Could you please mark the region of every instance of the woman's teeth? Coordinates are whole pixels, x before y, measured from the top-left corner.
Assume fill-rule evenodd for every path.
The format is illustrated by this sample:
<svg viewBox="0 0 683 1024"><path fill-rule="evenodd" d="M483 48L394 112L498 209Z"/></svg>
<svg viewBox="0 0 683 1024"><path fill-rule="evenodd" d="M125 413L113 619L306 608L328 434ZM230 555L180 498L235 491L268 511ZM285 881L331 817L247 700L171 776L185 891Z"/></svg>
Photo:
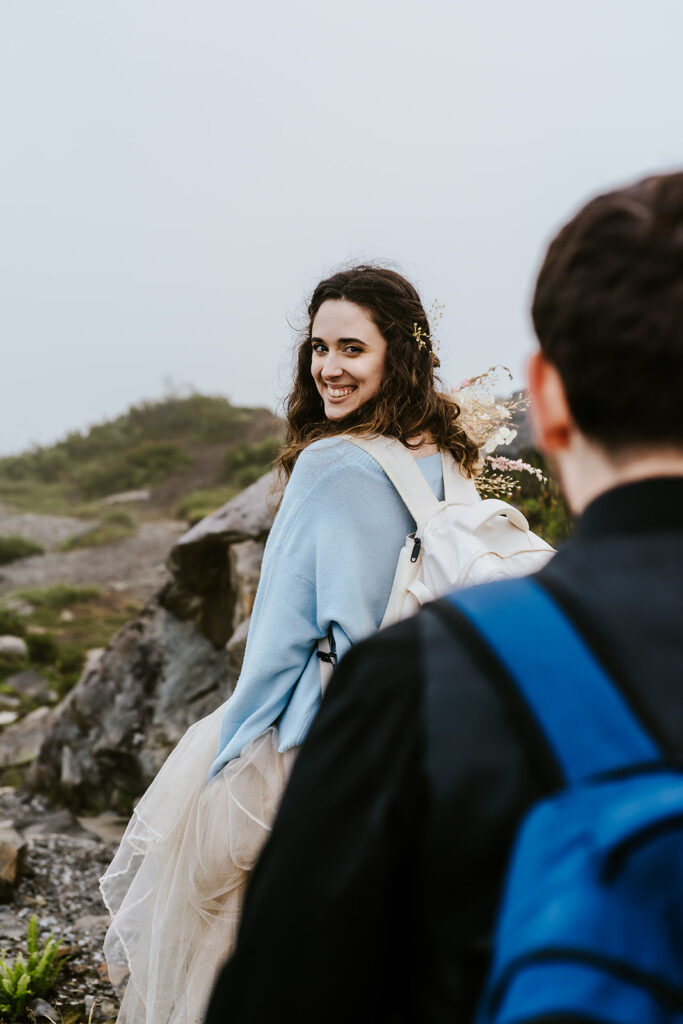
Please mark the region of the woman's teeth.
<svg viewBox="0 0 683 1024"><path fill-rule="evenodd" d="M331 398L340 398L344 397L348 395L355 389L353 386L349 387L337 388L333 388L328 385L328 392Z"/></svg>

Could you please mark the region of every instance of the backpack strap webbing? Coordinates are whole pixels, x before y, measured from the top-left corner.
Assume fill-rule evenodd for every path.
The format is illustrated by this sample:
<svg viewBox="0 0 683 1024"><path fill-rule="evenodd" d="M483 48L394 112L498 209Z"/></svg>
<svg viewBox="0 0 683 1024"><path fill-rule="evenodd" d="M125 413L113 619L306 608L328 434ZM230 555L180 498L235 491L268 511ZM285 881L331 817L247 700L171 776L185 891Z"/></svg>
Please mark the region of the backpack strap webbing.
<svg viewBox="0 0 683 1024"><path fill-rule="evenodd" d="M345 439L349 440L370 455L378 464L389 478L417 524L421 522L434 512L441 504L432 491L414 457L397 438L382 436L367 438L345 434ZM442 453L442 464L445 500L466 504L480 501L474 482L461 475L449 453Z"/></svg>
<svg viewBox="0 0 683 1024"><path fill-rule="evenodd" d="M389 478L415 521L419 523L432 513L439 503L412 455L397 439L383 436L368 438L358 437L349 435L347 439L369 454L378 464Z"/></svg>
<svg viewBox="0 0 683 1024"><path fill-rule="evenodd" d="M559 606L542 586L527 577L496 582L450 594L447 600L469 620L499 660L527 704L558 759L568 783L573 784L590 776L660 759L661 755L655 743L634 716L623 697Z"/></svg>

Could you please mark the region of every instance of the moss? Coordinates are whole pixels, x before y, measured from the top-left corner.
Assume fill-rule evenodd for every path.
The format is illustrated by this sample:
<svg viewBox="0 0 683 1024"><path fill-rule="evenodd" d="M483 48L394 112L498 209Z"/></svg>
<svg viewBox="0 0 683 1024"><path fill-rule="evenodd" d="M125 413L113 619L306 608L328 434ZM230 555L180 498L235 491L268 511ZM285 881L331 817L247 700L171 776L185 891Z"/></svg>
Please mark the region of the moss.
<svg viewBox="0 0 683 1024"><path fill-rule="evenodd" d="M14 535L4 537L0 537L0 565L8 564L17 560L42 554L44 553L44 549L41 545L21 536Z"/></svg>

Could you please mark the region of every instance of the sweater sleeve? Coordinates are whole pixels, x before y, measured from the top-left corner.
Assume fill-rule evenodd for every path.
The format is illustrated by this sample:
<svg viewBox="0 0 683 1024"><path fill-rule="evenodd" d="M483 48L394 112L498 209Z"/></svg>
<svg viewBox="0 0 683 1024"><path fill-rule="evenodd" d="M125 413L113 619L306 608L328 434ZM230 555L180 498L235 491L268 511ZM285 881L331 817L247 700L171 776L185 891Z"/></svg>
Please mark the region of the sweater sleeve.
<svg viewBox="0 0 683 1024"><path fill-rule="evenodd" d="M318 443L310 446L298 459L266 546L241 675L224 712L217 758L211 768L212 776L244 749L245 744L278 720L282 750L301 742L320 703L320 674L316 656L317 642L333 626L339 656L378 628L388 598L396 562L406 531L405 512L386 477L369 456L347 442L337 440L334 444ZM387 515L394 518L387 530Z"/></svg>

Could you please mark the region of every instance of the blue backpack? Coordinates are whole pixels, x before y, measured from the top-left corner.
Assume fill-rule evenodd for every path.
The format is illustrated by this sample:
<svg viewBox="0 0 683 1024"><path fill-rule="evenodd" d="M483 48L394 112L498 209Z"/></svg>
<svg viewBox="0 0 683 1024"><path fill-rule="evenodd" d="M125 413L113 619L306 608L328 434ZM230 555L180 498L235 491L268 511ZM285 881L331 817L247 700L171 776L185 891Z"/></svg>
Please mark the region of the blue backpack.
<svg viewBox="0 0 683 1024"><path fill-rule="evenodd" d="M475 1024L568 1024L683 1024L683 771L665 763L658 748L631 713L621 692L615 687L556 604L539 584L527 578L485 585L451 595L448 599L475 627L507 671L549 743L564 773L567 787L533 807L525 819L515 844L496 932L490 972ZM681 705L671 714L682 715Z"/></svg>

